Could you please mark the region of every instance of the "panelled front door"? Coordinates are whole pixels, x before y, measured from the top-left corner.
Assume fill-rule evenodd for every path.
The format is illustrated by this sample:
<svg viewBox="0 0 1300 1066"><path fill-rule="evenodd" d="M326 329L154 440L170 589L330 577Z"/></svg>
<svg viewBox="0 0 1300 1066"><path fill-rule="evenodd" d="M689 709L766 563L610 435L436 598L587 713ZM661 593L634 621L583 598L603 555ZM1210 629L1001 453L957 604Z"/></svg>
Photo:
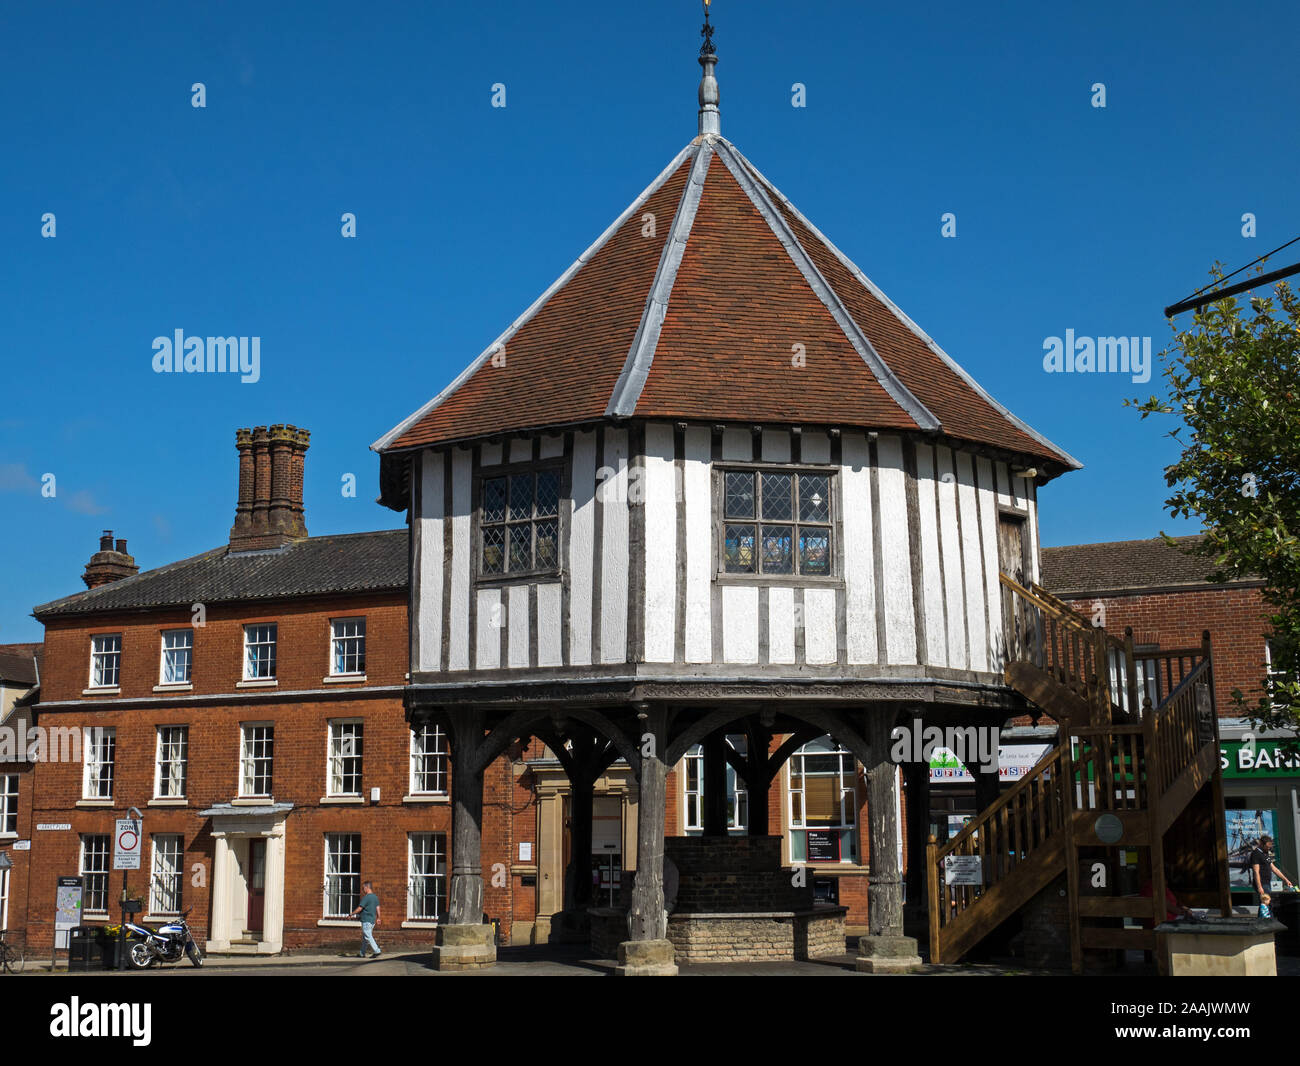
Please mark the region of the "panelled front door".
<svg viewBox="0 0 1300 1066"><path fill-rule="evenodd" d="M266 840L262 838L249 838L248 893L246 931L261 933L264 927L264 909L266 870Z"/></svg>

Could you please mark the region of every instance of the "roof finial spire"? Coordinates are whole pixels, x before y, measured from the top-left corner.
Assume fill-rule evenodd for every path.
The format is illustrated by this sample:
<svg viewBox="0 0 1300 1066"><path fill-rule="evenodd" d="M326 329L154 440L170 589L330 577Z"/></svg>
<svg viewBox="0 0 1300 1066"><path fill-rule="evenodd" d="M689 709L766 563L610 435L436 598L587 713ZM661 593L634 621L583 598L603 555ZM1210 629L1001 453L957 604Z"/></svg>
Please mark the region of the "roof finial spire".
<svg viewBox="0 0 1300 1066"><path fill-rule="evenodd" d="M700 107L699 114L699 136L720 135L719 88L714 72L714 68L718 59L713 46L712 39L714 28L709 22L709 11L711 0L703 0L705 21L700 33L704 39L699 55L699 62L703 69L698 95Z"/></svg>

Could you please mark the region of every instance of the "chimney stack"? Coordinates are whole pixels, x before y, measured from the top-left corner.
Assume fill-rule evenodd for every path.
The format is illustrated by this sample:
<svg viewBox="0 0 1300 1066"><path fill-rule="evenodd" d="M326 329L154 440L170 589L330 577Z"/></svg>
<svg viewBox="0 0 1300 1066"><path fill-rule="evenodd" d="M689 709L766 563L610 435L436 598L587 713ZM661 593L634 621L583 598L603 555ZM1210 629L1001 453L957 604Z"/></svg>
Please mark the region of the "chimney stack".
<svg viewBox="0 0 1300 1066"><path fill-rule="evenodd" d="M303 503L303 477L306 451L309 446L310 432L291 425L279 425L236 430L236 446L239 453L239 490L235 521L230 533L229 548L231 552L273 549L307 537Z"/></svg>
<svg viewBox="0 0 1300 1066"><path fill-rule="evenodd" d="M89 590L138 573L139 569L133 557L127 553L127 541L123 538L117 539L115 548L113 530L105 530L100 538L99 550L92 555L82 576L84 582Z"/></svg>

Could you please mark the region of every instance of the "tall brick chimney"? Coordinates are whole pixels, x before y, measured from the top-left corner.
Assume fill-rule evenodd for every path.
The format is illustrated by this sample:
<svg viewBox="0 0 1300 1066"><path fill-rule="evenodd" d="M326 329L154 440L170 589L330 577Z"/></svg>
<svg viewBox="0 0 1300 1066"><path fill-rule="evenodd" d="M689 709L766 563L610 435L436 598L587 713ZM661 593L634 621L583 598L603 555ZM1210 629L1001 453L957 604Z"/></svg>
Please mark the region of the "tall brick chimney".
<svg viewBox="0 0 1300 1066"><path fill-rule="evenodd" d="M277 548L308 536L304 520L303 491L305 453L309 446L310 432L294 426L281 424L236 430L236 446L239 453L239 490L235 521L230 534L229 549L234 552Z"/></svg>
<svg viewBox="0 0 1300 1066"><path fill-rule="evenodd" d="M99 550L92 555L82 576L84 582L90 590L137 573L139 569L133 557L127 553L127 541L123 538L117 539L114 545L113 530L105 530L100 539Z"/></svg>

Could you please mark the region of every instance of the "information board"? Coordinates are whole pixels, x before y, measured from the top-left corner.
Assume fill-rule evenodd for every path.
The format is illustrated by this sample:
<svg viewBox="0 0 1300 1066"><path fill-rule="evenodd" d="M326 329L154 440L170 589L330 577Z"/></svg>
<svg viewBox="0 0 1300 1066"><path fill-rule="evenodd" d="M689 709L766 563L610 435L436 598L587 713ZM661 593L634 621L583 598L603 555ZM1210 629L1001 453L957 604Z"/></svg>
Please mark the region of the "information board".
<svg viewBox="0 0 1300 1066"><path fill-rule="evenodd" d="M979 886L983 885L982 870L982 858L978 856L963 856L952 855L944 857L944 869L945 885L952 886Z"/></svg>
<svg viewBox="0 0 1300 1066"><path fill-rule="evenodd" d="M838 830L806 830L807 844L807 862L840 862L840 834Z"/></svg>
<svg viewBox="0 0 1300 1066"><path fill-rule="evenodd" d="M69 940L69 930L82 924L83 900L83 879L79 877L59 877L56 884L55 949L67 949Z"/></svg>

